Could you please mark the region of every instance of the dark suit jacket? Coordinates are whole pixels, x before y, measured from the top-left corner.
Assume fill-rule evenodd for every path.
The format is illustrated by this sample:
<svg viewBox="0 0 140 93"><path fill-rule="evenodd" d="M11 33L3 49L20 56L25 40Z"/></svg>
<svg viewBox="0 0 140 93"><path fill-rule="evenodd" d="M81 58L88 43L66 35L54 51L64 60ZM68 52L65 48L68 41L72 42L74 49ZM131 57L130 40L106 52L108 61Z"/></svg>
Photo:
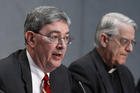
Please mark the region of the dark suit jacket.
<svg viewBox="0 0 140 93"><path fill-rule="evenodd" d="M25 50L18 50L18 51L12 54L6 58L1 60L0 63L0 91L3 91L5 93L32 93L32 85L31 74L28 60L26 54ZM62 65L59 67L54 71L50 73L50 85L52 93L71 93L70 82L71 84L70 74L67 69L64 65Z"/></svg>
<svg viewBox="0 0 140 93"><path fill-rule="evenodd" d="M111 82L109 78L109 76L107 72L103 63L103 61L99 55L96 51L95 49L89 53L76 61L71 64L69 68L72 73L73 77L73 82L74 80L75 86L73 88L74 93L84 93L81 87L82 86L79 86L78 82L79 80L82 84L86 92L87 93L114 93L113 90L113 86L112 88ZM120 66L117 68L119 75L120 79L123 90L123 93L135 93L135 89L134 85L133 78L129 70L124 66Z"/></svg>

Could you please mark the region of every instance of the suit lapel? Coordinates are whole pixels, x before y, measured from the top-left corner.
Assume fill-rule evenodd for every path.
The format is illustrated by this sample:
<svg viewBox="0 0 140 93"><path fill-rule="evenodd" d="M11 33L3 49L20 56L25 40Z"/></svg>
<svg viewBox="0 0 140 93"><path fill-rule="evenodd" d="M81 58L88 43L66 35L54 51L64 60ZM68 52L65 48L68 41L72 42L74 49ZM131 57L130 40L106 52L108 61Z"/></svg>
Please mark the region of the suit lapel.
<svg viewBox="0 0 140 93"><path fill-rule="evenodd" d="M25 86L27 93L32 93L32 86L31 73L28 60L26 54L26 50L23 50L19 56L19 60L21 68L22 77L25 84Z"/></svg>
<svg viewBox="0 0 140 93"><path fill-rule="evenodd" d="M94 62L99 75L101 80L103 84L105 89L106 89L106 93L113 93L113 89L110 82L108 74L105 69L104 64L101 62L103 62L100 56L98 55L100 54L97 54L96 50L93 50L92 54L91 55L92 57L90 58L94 58L92 60L96 62Z"/></svg>
<svg viewBox="0 0 140 93"><path fill-rule="evenodd" d="M55 93L55 88L58 88L55 86L57 86L55 82L57 82L54 80L56 80L54 75L52 71L50 74L50 84L51 92L54 93Z"/></svg>

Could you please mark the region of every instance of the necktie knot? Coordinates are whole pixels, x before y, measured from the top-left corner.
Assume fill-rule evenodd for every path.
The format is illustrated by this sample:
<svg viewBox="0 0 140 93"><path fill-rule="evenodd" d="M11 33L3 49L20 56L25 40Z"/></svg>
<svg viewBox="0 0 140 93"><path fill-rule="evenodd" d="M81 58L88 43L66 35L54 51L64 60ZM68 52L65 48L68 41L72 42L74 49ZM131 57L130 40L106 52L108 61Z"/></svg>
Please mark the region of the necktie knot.
<svg viewBox="0 0 140 93"><path fill-rule="evenodd" d="M47 74L46 74L43 79L44 81L48 81L49 79Z"/></svg>

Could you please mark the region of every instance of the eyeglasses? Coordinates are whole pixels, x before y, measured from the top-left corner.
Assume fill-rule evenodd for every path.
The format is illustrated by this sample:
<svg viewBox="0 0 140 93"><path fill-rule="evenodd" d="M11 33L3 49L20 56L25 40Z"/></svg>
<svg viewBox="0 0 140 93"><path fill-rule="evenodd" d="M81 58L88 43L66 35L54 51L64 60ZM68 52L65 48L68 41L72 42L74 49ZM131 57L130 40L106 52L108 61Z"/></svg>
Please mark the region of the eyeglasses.
<svg viewBox="0 0 140 93"><path fill-rule="evenodd" d="M123 46L129 46L130 44L134 47L136 45L136 41L135 40L131 40L131 41L126 38L121 38L119 39L114 39L116 42ZM107 34L110 38L112 35L108 34Z"/></svg>
<svg viewBox="0 0 140 93"><path fill-rule="evenodd" d="M48 42L56 44L59 43L60 40L64 40L65 44L69 45L69 44L73 43L70 41L72 41L72 37L69 35L65 35L67 36L61 37L62 36L58 33L54 33L56 32L52 33L54 32L50 33L46 35L44 35L40 33L35 33L37 34L41 34L39 35L45 36L45 38Z"/></svg>
<svg viewBox="0 0 140 93"><path fill-rule="evenodd" d="M131 41L125 38L122 38L119 40L121 45L125 46L125 45L129 46L130 44L134 47L136 45L136 41L135 40L131 40Z"/></svg>

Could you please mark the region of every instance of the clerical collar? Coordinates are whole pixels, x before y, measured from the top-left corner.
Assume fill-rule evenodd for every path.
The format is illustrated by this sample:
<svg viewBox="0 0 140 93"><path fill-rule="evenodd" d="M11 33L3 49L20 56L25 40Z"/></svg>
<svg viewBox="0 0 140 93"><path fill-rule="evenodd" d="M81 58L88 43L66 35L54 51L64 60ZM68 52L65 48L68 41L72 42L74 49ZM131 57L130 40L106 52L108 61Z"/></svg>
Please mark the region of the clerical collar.
<svg viewBox="0 0 140 93"><path fill-rule="evenodd" d="M104 64L106 71L110 74L114 72L115 70L116 72L117 67L109 67L106 63L105 65L105 61Z"/></svg>
<svg viewBox="0 0 140 93"><path fill-rule="evenodd" d="M109 74L113 73L116 69L117 68L111 68L108 72Z"/></svg>

